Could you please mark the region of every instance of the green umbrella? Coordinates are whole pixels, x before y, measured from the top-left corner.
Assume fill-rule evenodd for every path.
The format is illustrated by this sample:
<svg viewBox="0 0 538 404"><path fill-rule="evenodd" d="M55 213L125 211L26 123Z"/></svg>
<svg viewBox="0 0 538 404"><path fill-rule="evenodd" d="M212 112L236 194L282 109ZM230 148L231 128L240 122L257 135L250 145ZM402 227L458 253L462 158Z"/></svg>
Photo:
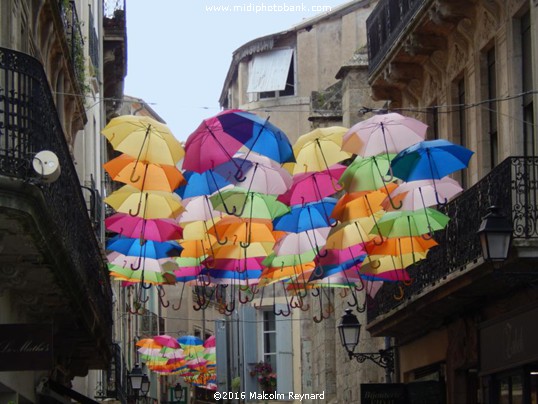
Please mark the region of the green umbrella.
<svg viewBox="0 0 538 404"><path fill-rule="evenodd" d="M451 218L436 210L431 208L426 208L422 210L412 211L393 211L385 213L382 218L378 220L377 225L371 231L371 233L380 235L384 237L407 237L424 235L429 234L430 238L434 231L443 229Z"/></svg>
<svg viewBox="0 0 538 404"><path fill-rule="evenodd" d="M316 255L316 249L305 252L301 254L277 255L274 252L269 255L263 260L262 264L268 267L283 267L305 264L305 263L313 261Z"/></svg>
<svg viewBox="0 0 538 404"><path fill-rule="evenodd" d="M388 180L385 178L389 170L390 162L395 156L395 154L381 155L364 158L359 156L349 165L340 178L339 182L345 189L348 193L362 191L371 191L376 190L386 186L386 183L397 180L394 178Z"/></svg>
<svg viewBox="0 0 538 404"><path fill-rule="evenodd" d="M274 219L289 212L290 208L276 199L277 195L268 195L256 192L252 192L239 188L218 193L209 197L214 209L223 212L233 215L246 218Z"/></svg>

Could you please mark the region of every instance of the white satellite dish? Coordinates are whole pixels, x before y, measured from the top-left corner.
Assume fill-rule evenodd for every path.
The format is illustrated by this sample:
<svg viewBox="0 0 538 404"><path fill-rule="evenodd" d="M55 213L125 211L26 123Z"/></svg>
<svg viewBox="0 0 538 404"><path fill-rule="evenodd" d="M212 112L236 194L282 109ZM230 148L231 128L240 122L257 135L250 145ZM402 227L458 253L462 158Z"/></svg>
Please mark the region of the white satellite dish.
<svg viewBox="0 0 538 404"><path fill-rule="evenodd" d="M32 164L34 170L45 183L51 183L55 181L59 178L61 171L58 158L54 152L46 150L43 150L35 155L33 159Z"/></svg>

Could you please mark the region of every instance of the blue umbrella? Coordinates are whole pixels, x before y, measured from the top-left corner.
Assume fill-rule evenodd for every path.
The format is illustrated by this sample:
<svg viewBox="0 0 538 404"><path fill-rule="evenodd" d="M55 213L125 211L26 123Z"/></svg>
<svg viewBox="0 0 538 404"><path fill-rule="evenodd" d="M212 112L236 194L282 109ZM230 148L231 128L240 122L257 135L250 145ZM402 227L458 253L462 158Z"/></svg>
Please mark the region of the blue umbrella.
<svg viewBox="0 0 538 404"><path fill-rule="evenodd" d="M331 222L330 216L337 202L336 198L325 198L318 202L314 202L301 205L292 206L290 212L274 220L274 229L277 230L297 233L309 230L331 226L336 223L334 220Z"/></svg>
<svg viewBox="0 0 538 404"><path fill-rule="evenodd" d="M115 236L108 241L106 248L109 250L115 251L128 256L138 256L144 258L162 259L166 257L179 256L183 248L182 248L180 244L174 241L158 242L156 241L146 240L141 244L140 239Z"/></svg>
<svg viewBox="0 0 538 404"><path fill-rule="evenodd" d="M391 167L393 175L407 182L411 181L429 179L440 179L456 171L467 167L470 159L474 152L462 146L454 144L446 140L440 139L420 142L401 151L391 162Z"/></svg>
<svg viewBox="0 0 538 404"><path fill-rule="evenodd" d="M181 345L203 345L203 341L199 338L195 336L189 335L178 337L177 340Z"/></svg>
<svg viewBox="0 0 538 404"><path fill-rule="evenodd" d="M279 163L294 162L295 159L292 147L285 133L266 119L249 112L240 110L217 116L225 132L236 138L246 139L243 145L251 150L266 156Z"/></svg>
<svg viewBox="0 0 538 404"><path fill-rule="evenodd" d="M219 174L210 169L201 173L190 171L185 171L183 175L187 182L186 184L177 188L174 192L180 196L183 199L206 195L210 195L224 188L229 188L233 185L225 179Z"/></svg>

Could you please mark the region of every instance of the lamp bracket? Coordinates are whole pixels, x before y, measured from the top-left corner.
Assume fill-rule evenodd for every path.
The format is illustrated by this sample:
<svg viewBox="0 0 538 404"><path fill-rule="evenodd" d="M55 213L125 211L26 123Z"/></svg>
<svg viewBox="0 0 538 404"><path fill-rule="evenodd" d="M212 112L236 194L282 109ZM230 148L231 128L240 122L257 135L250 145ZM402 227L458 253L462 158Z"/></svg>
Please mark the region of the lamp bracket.
<svg viewBox="0 0 538 404"><path fill-rule="evenodd" d="M387 349L381 349L377 352L364 353L358 352L349 352L349 359L356 359L359 363L363 363L367 360L374 362L377 365L388 370L393 374L394 368L394 352L392 348Z"/></svg>

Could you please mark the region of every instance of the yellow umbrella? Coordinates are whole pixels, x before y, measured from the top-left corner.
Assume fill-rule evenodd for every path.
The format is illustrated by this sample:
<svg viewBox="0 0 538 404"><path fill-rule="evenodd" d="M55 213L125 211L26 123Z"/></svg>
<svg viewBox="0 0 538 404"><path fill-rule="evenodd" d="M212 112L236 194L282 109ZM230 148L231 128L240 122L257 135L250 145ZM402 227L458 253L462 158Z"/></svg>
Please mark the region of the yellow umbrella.
<svg viewBox="0 0 538 404"><path fill-rule="evenodd" d="M348 222L344 222L331 229L327 238L325 246L326 249L344 249L361 243L365 243L374 238L369 234L375 225L374 217L368 216L369 217L359 218ZM376 212L374 216L378 217L383 212ZM376 241L379 245L379 236Z"/></svg>
<svg viewBox="0 0 538 404"><path fill-rule="evenodd" d="M129 214L147 219L168 218L176 218L184 209L178 194L162 191L141 191L130 185L126 185L109 195L104 201L118 212Z"/></svg>
<svg viewBox="0 0 538 404"><path fill-rule="evenodd" d="M218 222L221 218L216 218L212 221L194 221L183 225L183 240L202 240L206 241L211 239L211 243L215 242L214 235L209 238L208 231L213 225L213 224Z"/></svg>
<svg viewBox="0 0 538 404"><path fill-rule="evenodd" d="M242 247L239 243L235 244L225 245L214 245L213 250L214 258L217 259L221 258L226 259L238 259L258 257L264 257L271 253L274 243L266 242L252 242L246 247Z"/></svg>
<svg viewBox="0 0 538 404"><path fill-rule="evenodd" d="M305 172L321 171L350 157L351 153L341 150L342 140L343 135L348 131L345 127L333 126L334 127L320 128L316 129L303 135L298 138L293 147L294 153L297 161L291 170L292 175Z"/></svg>
<svg viewBox="0 0 538 404"><path fill-rule="evenodd" d="M267 286L275 282L286 279L294 278L301 278L303 283L307 283L308 276L315 268L315 262L308 262L301 265L288 266L280 267L268 267L261 272L259 285L260 287Z"/></svg>
<svg viewBox="0 0 538 404"><path fill-rule="evenodd" d="M108 139L114 149L122 152L134 157L138 160L161 164L176 165L184 156L184 150L180 143L174 136L166 125L146 116L125 115L112 119L108 125L102 130L102 134Z"/></svg>

